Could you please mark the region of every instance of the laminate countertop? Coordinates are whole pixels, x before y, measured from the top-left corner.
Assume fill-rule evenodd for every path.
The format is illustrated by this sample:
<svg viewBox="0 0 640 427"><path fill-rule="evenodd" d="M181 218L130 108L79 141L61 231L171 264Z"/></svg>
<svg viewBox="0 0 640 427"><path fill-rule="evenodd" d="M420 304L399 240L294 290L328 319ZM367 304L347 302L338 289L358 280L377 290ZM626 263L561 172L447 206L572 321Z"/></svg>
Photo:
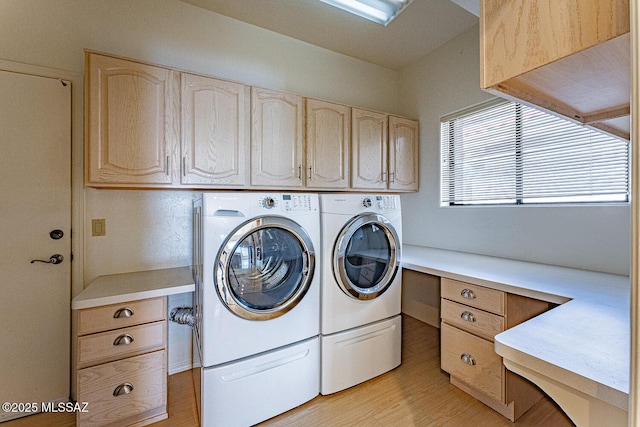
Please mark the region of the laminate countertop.
<svg viewBox="0 0 640 427"><path fill-rule="evenodd" d="M402 245L402 266L407 269L488 287L561 305L495 336L495 351L505 359L519 364L597 399L624 410L628 410L630 366L630 278L625 276L540 264L411 245Z"/></svg>
<svg viewBox="0 0 640 427"><path fill-rule="evenodd" d="M121 303L130 301L170 295L194 291L195 287L190 267L179 267L173 268L107 275L99 276L86 288L72 300L72 309L85 309L105 305Z"/></svg>

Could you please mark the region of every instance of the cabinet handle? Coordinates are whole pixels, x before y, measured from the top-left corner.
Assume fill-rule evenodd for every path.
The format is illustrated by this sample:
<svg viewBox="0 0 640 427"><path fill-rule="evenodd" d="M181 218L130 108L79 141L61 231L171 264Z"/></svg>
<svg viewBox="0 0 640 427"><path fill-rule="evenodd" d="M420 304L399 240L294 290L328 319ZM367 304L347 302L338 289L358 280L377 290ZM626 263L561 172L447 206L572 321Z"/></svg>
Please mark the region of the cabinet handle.
<svg viewBox="0 0 640 427"><path fill-rule="evenodd" d="M169 167L170 157L168 156L166 156L165 173L168 177L169 175Z"/></svg>
<svg viewBox="0 0 640 427"><path fill-rule="evenodd" d="M125 345L131 344L134 340L134 338L129 334L122 334L115 339L113 343L114 346Z"/></svg>
<svg viewBox="0 0 640 427"><path fill-rule="evenodd" d="M186 176L186 156L183 156L182 163L182 172L183 176Z"/></svg>
<svg viewBox="0 0 640 427"><path fill-rule="evenodd" d="M114 313L113 318L127 318L133 316L134 314L133 310L129 308L122 308L120 309L119 309Z"/></svg>
<svg viewBox="0 0 640 427"><path fill-rule="evenodd" d="M463 353L460 358L462 362L463 362L471 366L475 366L476 364L476 362L472 355L471 355L468 353Z"/></svg>
<svg viewBox="0 0 640 427"><path fill-rule="evenodd" d="M475 292L467 288L465 288L460 293L463 298L471 299L475 299L476 297Z"/></svg>
<svg viewBox="0 0 640 427"><path fill-rule="evenodd" d="M382 175L382 181L386 183L387 181L387 172L383 172Z"/></svg>
<svg viewBox="0 0 640 427"><path fill-rule="evenodd" d="M124 383L119 385L115 388L113 392L113 396L115 397L128 394L132 392L134 388L132 384L130 383Z"/></svg>
<svg viewBox="0 0 640 427"><path fill-rule="evenodd" d="M310 167L308 168L309 170L308 180L311 181L312 177L312 168Z"/></svg>
<svg viewBox="0 0 640 427"><path fill-rule="evenodd" d="M461 315L460 317L465 321L473 323L476 320L474 315L470 312L468 311L464 311Z"/></svg>
<svg viewBox="0 0 640 427"><path fill-rule="evenodd" d="M395 182L395 172L391 172L390 175L390 182L393 183Z"/></svg>
<svg viewBox="0 0 640 427"><path fill-rule="evenodd" d="M302 179L301 176L301 165L299 165L298 170L298 179Z"/></svg>

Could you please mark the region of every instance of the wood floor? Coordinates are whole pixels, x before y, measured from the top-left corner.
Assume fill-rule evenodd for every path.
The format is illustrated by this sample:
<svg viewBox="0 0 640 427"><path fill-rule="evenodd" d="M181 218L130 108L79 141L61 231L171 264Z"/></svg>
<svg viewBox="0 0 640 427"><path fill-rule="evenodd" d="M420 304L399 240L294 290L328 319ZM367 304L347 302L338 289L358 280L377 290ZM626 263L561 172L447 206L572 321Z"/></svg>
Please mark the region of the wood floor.
<svg viewBox="0 0 640 427"><path fill-rule="evenodd" d="M439 330L410 317L403 315L403 358L401 366L390 372L358 386L327 396L319 396L299 407L259 424L260 427L367 427L456 426L470 425L483 426L511 426L560 427L573 425L560 409L547 398L543 399L514 423L503 417L450 384L448 375L440 370L439 339ZM169 377L169 419L153 424L154 427L196 427L198 423L191 373L187 371ZM69 414L39 414L17 420L3 423L1 427L34 427L38 426L65 427L75 426L74 416Z"/></svg>

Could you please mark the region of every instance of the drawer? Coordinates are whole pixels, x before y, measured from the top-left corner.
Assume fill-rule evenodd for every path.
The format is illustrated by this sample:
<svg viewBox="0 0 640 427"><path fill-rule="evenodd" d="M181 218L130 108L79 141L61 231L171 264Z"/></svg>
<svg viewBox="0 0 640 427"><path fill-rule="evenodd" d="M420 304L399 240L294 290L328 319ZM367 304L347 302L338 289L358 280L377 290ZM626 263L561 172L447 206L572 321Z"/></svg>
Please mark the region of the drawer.
<svg viewBox="0 0 640 427"><path fill-rule="evenodd" d="M502 359L494 350L494 344L491 342L446 324L441 323L441 366L444 371L482 393L504 403L505 399L505 369L502 363Z"/></svg>
<svg viewBox="0 0 640 427"><path fill-rule="evenodd" d="M77 413L77 422L78 426L119 425L127 424L124 420L143 419L146 415L155 416L166 412L166 385L165 350L150 353L92 367L78 370L78 394L77 401L82 402L89 402L86 413ZM130 386L130 391L124 391L125 385ZM120 386L120 392L119 396L117 391Z"/></svg>
<svg viewBox="0 0 640 427"><path fill-rule="evenodd" d="M505 321L504 317L472 307L447 300L448 299L441 299L441 317L443 322L456 326L474 334L483 336L493 341L494 336L504 330L505 325Z"/></svg>
<svg viewBox="0 0 640 427"><path fill-rule="evenodd" d="M165 348L166 324L165 320L152 323L109 331L101 333L86 335L78 338L78 364L80 368L151 351Z"/></svg>
<svg viewBox="0 0 640 427"><path fill-rule="evenodd" d="M505 299L505 293L497 290L445 278L441 279L441 297L497 314L504 315Z"/></svg>
<svg viewBox="0 0 640 427"><path fill-rule="evenodd" d="M135 301L119 304L108 305L92 308L78 310L78 335L82 335L148 323L165 319L166 315L166 297L155 298Z"/></svg>

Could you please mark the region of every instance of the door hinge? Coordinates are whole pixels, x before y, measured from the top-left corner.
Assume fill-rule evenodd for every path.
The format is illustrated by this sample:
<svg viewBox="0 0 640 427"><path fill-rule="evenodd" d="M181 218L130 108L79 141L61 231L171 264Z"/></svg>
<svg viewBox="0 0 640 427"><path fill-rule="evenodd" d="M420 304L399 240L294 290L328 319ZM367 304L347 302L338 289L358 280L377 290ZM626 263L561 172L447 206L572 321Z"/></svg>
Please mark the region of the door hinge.
<svg viewBox="0 0 640 427"><path fill-rule="evenodd" d="M70 254L69 261L72 262L73 262L74 256L72 251Z"/></svg>

